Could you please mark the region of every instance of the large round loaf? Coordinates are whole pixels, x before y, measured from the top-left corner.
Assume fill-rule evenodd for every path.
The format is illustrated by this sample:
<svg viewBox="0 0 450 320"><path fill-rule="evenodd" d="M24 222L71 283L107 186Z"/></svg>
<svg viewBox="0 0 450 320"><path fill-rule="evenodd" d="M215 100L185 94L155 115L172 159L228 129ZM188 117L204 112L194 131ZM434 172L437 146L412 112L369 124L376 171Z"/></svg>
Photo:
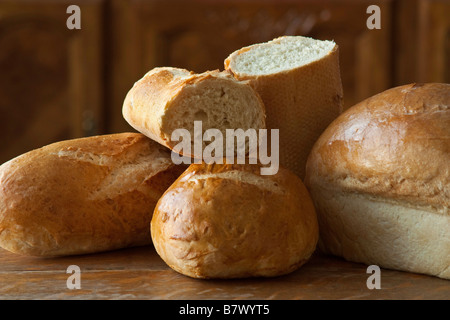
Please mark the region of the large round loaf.
<svg viewBox="0 0 450 320"><path fill-rule="evenodd" d="M347 260L377 265L387 268L434 275L443 278L450 279L450 84L412 84L390 89L366 100L349 109L331 124L315 144L307 163L306 184L311 193L318 212L320 231L320 248L327 252L343 257Z"/></svg>
<svg viewBox="0 0 450 320"><path fill-rule="evenodd" d="M154 207L160 196L181 173L183 168L173 164L168 150L143 135L135 133L123 133L62 141L31 151L9 161L0 166L0 247L16 253L38 256L57 256L90 253L126 247L151 244L149 227Z"/></svg>
<svg viewBox="0 0 450 320"><path fill-rule="evenodd" d="M314 207L309 194L299 177L286 169L281 168L276 175L260 175L260 165L212 164L192 164L165 193L157 204L151 223L151 234L155 248L164 261L173 269L185 275L196 278L220 278L267 277L281 275L294 271L306 262L315 250L318 237L318 226Z"/></svg>

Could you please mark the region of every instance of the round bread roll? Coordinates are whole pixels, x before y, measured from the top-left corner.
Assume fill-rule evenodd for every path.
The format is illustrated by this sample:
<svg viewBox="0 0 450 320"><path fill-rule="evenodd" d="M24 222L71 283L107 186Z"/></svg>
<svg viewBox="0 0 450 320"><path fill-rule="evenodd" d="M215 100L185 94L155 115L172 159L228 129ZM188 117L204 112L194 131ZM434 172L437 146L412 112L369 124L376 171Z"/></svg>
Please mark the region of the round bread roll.
<svg viewBox="0 0 450 320"><path fill-rule="evenodd" d="M308 192L302 182L294 173L282 168L274 175L260 175L260 165L204 164L193 164L184 172L164 194L157 204L151 224L151 235L156 250L163 260L173 269L185 275L196 278L225 278L268 277L286 274L295 270L305 263L315 250L318 239L318 225L314 207Z"/></svg>
<svg viewBox="0 0 450 320"><path fill-rule="evenodd" d="M450 276L450 84L411 84L391 89L374 96L350 108L333 122L317 141L308 159L305 182L310 191L318 213L320 232L319 246L323 251L343 257L348 260L393 269L426 274L448 279Z"/></svg>

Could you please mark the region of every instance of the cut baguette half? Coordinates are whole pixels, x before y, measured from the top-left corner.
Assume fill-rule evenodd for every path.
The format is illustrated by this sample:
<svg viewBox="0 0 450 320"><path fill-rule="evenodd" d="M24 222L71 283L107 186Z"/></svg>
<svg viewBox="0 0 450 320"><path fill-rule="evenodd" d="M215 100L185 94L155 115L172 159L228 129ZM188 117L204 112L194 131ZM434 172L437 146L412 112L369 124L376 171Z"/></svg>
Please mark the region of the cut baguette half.
<svg viewBox="0 0 450 320"><path fill-rule="evenodd" d="M161 67L149 71L143 78L136 82L127 95L123 107L123 115L126 121L135 129L152 139L184 156L193 158L199 155L194 155L194 121L202 121L202 133L209 129L219 129L225 138L226 129L265 129L265 109L259 94L245 81L240 81L234 78L230 73L216 70L198 74L183 69L168 67ZM191 138L191 150L174 150L179 141L172 141L172 133L177 129L185 129L189 131ZM202 142L203 150L208 143Z"/></svg>
<svg viewBox="0 0 450 320"><path fill-rule="evenodd" d="M323 41L300 36L284 36L268 42L245 47L232 53L225 61L225 68L232 73L239 80L248 80L260 95L264 103L267 117L266 121L268 129L279 129L280 145L280 164L296 173L300 178L304 178L307 157L314 143L325 129L342 111L343 92L340 75L338 47L333 41Z"/></svg>

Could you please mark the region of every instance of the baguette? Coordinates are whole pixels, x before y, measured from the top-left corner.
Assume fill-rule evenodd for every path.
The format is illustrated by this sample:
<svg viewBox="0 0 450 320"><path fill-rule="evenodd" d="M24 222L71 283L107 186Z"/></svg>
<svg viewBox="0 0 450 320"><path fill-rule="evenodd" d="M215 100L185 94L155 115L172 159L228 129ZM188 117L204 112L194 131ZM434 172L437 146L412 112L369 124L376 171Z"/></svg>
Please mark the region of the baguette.
<svg viewBox="0 0 450 320"><path fill-rule="evenodd" d="M239 81L227 72L211 71L200 74L196 74L187 70L169 67L161 67L149 71L143 78L136 82L125 98L122 111L125 119L133 128L161 144L173 150L178 143L177 141L172 141L171 136L175 129L185 129L189 131L192 145L191 150L182 149L176 151L184 156L194 158L200 156L194 154L194 121L202 121L202 133L209 129L219 129L224 137L226 129L265 129L265 112L263 102L255 90L244 81ZM207 144L202 140L203 150ZM226 145L224 140L224 150Z"/></svg>
<svg viewBox="0 0 450 320"><path fill-rule="evenodd" d="M248 80L260 95L265 106L267 118L266 123L268 129L279 129L279 146L280 164L297 174L300 178L304 178L307 157L314 143L323 131L342 111L343 92L340 75L338 46L333 41L321 41L299 36L284 36L265 43L252 45L233 52L225 61L225 68L233 73L238 80Z"/></svg>
<svg viewBox="0 0 450 320"><path fill-rule="evenodd" d="M91 137L58 142L26 153L7 162L0 166L0 246L9 251L26 255L48 257L91 253L128 247L151 244L149 227L154 207L159 198L163 193L185 168L172 164L169 151L141 134L135 133L116 134Z"/></svg>

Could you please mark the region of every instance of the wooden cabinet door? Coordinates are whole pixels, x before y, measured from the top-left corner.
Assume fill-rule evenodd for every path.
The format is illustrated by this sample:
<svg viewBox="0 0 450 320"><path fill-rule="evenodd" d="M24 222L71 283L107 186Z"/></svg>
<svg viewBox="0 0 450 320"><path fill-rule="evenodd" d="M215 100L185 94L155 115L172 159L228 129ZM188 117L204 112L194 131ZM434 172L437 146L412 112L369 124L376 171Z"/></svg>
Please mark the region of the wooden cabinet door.
<svg viewBox="0 0 450 320"><path fill-rule="evenodd" d="M418 67L418 80L422 82L439 82L450 83L450 0L421 0L418 7L419 17L419 35L418 40L419 44Z"/></svg>
<svg viewBox="0 0 450 320"><path fill-rule="evenodd" d="M247 45L267 41L282 35L303 35L321 39L331 39L336 41L340 48L341 69L344 91L344 101L346 108L369 96L390 87L392 83L391 66L392 1L382 0L365 1L353 0L331 1L236 1L182 1L178 0L156 1L134 0L136 1L112 0L111 23L108 29L112 72L108 85L111 95L111 131L121 131L129 128L123 120L120 110L126 93L136 81L152 68L159 66L169 66L180 67L199 72L214 69L223 69L223 61L233 51ZM381 10L381 30L369 30L365 23L369 15L365 12L370 4L377 4Z"/></svg>
<svg viewBox="0 0 450 320"><path fill-rule="evenodd" d="M103 94L102 80L102 1L93 0L80 2L81 16L81 30L69 30L66 25L66 20L71 15L66 13L67 6L78 1L8 1L0 0L0 163L27 151L61 140L96 134L101 131Z"/></svg>

